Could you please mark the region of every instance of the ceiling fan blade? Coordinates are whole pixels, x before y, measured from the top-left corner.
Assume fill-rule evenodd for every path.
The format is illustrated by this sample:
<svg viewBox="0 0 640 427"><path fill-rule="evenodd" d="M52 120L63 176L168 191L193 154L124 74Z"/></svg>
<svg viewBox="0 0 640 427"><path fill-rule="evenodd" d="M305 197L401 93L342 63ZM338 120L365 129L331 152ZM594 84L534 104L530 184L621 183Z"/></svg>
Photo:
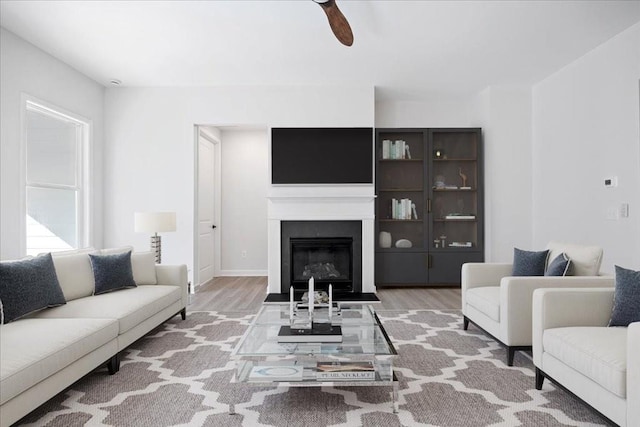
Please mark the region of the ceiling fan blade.
<svg viewBox="0 0 640 427"><path fill-rule="evenodd" d="M354 40L351 28L348 22L336 4L335 0L328 0L323 2L320 0L314 0L322 7L328 19L331 29L338 40L343 44L347 46L351 46Z"/></svg>

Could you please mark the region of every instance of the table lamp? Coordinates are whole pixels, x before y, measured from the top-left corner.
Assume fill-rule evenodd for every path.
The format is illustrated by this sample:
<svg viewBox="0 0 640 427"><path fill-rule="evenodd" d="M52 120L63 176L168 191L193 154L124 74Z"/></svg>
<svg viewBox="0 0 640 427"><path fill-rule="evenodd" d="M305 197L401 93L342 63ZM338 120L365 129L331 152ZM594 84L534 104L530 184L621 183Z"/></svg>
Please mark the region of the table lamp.
<svg viewBox="0 0 640 427"><path fill-rule="evenodd" d="M151 244L151 250L155 252L155 261L157 264L161 264L161 236L158 235L158 232L171 232L176 231L176 216L175 212L135 212L135 232L144 232L153 233L150 240Z"/></svg>

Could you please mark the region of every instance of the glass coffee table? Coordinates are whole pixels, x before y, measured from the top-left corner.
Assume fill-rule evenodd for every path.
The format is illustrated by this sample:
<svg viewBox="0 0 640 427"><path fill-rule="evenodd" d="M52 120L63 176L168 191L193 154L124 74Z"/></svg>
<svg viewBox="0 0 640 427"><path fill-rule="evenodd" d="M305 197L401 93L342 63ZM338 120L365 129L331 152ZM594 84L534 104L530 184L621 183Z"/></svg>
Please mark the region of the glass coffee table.
<svg viewBox="0 0 640 427"><path fill-rule="evenodd" d="M290 387L353 386L392 386L392 411L397 414L398 381L393 369L393 362L397 353L377 315L371 305L342 305L332 316L332 325L340 325L342 329L342 342L278 343L277 338L281 326L289 324L289 305L263 305L261 309L231 354L231 359L236 361L236 369L232 382L263 386L268 385L280 385ZM318 323L328 323L328 309L320 310L316 309L313 320ZM332 374L324 373L327 367L331 370L337 367L336 371L344 370L348 373ZM229 414L235 413L235 405L230 404ZM305 316L306 312L300 312L297 316Z"/></svg>

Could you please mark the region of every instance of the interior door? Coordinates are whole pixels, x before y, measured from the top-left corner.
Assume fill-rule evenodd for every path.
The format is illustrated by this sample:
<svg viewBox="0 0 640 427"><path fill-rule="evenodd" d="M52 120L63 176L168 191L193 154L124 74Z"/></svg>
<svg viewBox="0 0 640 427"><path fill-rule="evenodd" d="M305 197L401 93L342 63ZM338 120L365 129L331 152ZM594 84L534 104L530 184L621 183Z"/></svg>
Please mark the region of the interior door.
<svg viewBox="0 0 640 427"><path fill-rule="evenodd" d="M215 215L215 153L214 144L200 135L198 143L199 147L198 160L198 277L199 285L206 283L214 277L214 263L215 255L214 251L215 247L214 234L216 232Z"/></svg>

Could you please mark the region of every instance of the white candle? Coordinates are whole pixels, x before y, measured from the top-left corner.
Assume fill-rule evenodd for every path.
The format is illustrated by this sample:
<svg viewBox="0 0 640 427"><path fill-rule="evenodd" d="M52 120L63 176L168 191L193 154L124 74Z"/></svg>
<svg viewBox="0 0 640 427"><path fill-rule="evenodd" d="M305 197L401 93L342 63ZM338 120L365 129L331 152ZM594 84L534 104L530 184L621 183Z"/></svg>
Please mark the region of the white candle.
<svg viewBox="0 0 640 427"><path fill-rule="evenodd" d="M329 284L329 307L328 318L330 323L331 323L332 315L332 284Z"/></svg>
<svg viewBox="0 0 640 427"><path fill-rule="evenodd" d="M308 298L309 308L309 313L312 314L314 310L314 279L312 276L309 280Z"/></svg>
<svg viewBox="0 0 640 427"><path fill-rule="evenodd" d="M290 288L290 312L289 314L290 322L293 322L294 303L294 290L292 285Z"/></svg>

